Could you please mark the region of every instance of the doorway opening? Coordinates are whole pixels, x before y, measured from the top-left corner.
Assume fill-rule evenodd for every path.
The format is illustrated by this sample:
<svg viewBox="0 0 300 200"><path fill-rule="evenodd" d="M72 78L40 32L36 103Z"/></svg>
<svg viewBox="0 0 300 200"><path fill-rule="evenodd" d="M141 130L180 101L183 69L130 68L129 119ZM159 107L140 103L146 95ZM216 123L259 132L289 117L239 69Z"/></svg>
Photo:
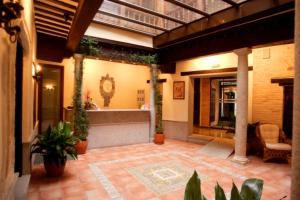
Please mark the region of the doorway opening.
<svg viewBox="0 0 300 200"><path fill-rule="evenodd" d="M17 42L16 62L15 67L15 119L15 164L14 169L16 173L19 173L19 176L22 176L22 162L23 158L22 139L22 111L23 81L23 50L22 46L20 42Z"/></svg>
<svg viewBox="0 0 300 200"><path fill-rule="evenodd" d="M63 87L64 75L62 66L44 65L42 69L42 73L40 85L39 90L39 99L41 100L39 106L39 121L41 122L39 128L39 132L45 132L49 126L53 127L60 121L63 119Z"/></svg>
<svg viewBox="0 0 300 200"><path fill-rule="evenodd" d="M193 123L194 125L193 130L193 134L212 137L213 138L217 137L233 139L234 135L235 126L236 106L236 90L237 92L236 83L236 77L202 77L200 78L194 78L194 102Z"/></svg>

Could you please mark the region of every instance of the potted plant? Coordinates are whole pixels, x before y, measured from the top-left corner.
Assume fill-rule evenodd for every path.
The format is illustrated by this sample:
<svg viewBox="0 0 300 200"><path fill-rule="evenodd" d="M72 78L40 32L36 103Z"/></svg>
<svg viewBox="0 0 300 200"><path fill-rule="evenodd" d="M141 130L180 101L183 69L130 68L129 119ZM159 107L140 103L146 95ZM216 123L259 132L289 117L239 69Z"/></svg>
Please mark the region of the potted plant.
<svg viewBox="0 0 300 200"><path fill-rule="evenodd" d="M248 179L243 182L240 192L238 189L234 183L233 183L230 195L231 195L230 200L260 200L262 195L263 185L263 180L259 179L257 179L251 178L253 179ZM184 200L206 200L206 199L201 190L201 182L196 171L195 171L193 175L188 182L186 186L185 191ZM224 191L222 187L217 183L215 187L215 200L227 200L227 198Z"/></svg>
<svg viewBox="0 0 300 200"><path fill-rule="evenodd" d="M77 151L78 154L82 154L86 153L87 148L88 144L87 137L88 135L89 123L86 110L84 108L82 101L82 88L83 68L83 63L81 63L78 69L75 69L75 86L73 100L73 123L74 135L79 139L75 147Z"/></svg>
<svg viewBox="0 0 300 200"><path fill-rule="evenodd" d="M75 145L78 139L72 134L70 125L66 123L59 122L57 126L53 128L49 127L45 133L36 136L36 141L33 145L31 149L31 153L37 153L43 156L44 163L44 167L48 176L53 177L57 177L62 175L64 171L65 166L67 159L67 154L75 159L77 158L77 153L75 149Z"/></svg>
<svg viewBox="0 0 300 200"><path fill-rule="evenodd" d="M154 141L157 144L164 144L164 142L165 136L163 132L162 117L162 95L161 95L157 85L156 86L155 97L156 115L156 125Z"/></svg>

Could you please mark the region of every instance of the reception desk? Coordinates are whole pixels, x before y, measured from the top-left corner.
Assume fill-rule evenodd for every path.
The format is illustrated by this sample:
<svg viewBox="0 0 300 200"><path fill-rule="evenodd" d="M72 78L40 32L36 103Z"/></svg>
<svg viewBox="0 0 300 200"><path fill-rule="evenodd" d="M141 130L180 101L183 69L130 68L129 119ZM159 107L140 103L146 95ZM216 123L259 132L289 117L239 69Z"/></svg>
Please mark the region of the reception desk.
<svg viewBox="0 0 300 200"><path fill-rule="evenodd" d="M150 141L150 110L130 109L106 109L104 110L89 110L87 111L90 124L89 134L88 139L89 143L88 147L89 149L105 147L114 146L127 145L132 144L145 143ZM68 109L65 109L65 121L71 121L72 110Z"/></svg>

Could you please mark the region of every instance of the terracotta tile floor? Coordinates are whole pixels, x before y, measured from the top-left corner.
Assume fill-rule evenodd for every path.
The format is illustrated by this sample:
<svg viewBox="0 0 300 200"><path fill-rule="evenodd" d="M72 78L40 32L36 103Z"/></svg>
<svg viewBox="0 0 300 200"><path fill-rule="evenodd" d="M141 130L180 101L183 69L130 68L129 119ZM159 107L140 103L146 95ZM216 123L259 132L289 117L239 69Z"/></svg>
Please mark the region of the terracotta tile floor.
<svg viewBox="0 0 300 200"><path fill-rule="evenodd" d="M213 199L214 193L214 187L217 181L224 189L229 194L233 180L240 187L244 179L252 177L260 178L264 180L263 200L278 200L286 195L289 200L290 180L290 166L287 164L263 163L260 158L253 157L249 157L250 161L249 165L244 166L233 163L230 159L222 160L202 155L198 152L202 145L187 143L168 139L164 145L144 144L89 150L86 155L80 155L78 160L74 161L68 161L66 167L64 176L60 178L47 178L42 165L35 166L32 173L28 195L28 200L43 200L70 199L74 200L78 199L95 200L117 199L132 200L182 200L184 195L184 186L179 186L161 194L154 191L146 184L127 170L135 167L152 165L155 163L175 163L180 166L184 166L184 169L190 169L191 174L195 168L200 175L205 177L202 182L202 190L208 199Z"/></svg>

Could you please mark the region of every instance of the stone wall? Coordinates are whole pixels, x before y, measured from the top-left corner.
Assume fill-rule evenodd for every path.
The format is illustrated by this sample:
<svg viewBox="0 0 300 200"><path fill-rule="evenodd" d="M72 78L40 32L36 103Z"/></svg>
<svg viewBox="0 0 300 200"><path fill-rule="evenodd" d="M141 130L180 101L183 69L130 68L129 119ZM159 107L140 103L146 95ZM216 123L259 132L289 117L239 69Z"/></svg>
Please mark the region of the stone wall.
<svg viewBox="0 0 300 200"><path fill-rule="evenodd" d="M277 84L271 84L271 79L275 77L281 77L292 76L294 71L293 69L294 49L294 44L289 44L287 45L283 45L273 46L270 48L259 48L253 50L253 111L253 122L259 121L263 123L273 123L278 125L282 128L283 104L283 88Z"/></svg>

